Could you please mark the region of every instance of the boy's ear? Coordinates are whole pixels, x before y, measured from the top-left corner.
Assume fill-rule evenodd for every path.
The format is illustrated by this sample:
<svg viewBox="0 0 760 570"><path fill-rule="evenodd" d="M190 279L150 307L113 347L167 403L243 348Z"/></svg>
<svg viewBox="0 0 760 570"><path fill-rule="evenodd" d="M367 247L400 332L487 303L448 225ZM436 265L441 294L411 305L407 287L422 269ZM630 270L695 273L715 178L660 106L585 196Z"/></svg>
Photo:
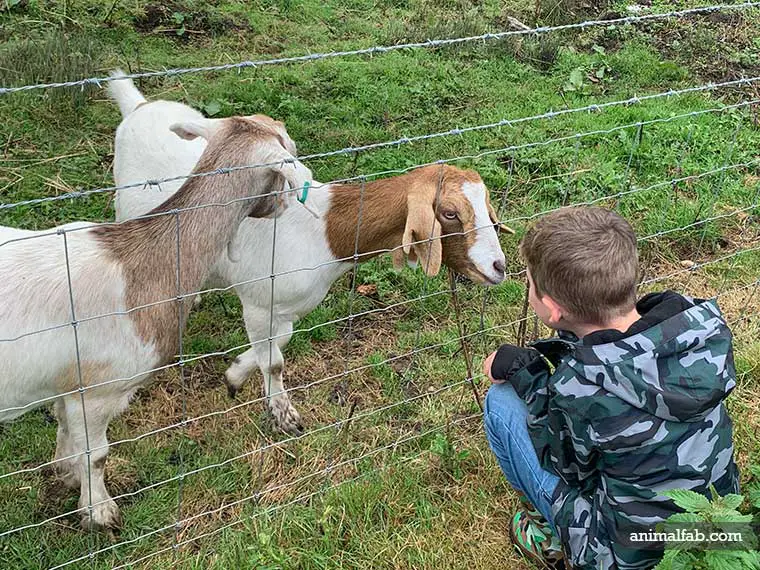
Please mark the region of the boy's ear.
<svg viewBox="0 0 760 570"><path fill-rule="evenodd" d="M549 309L549 324L553 326L559 326L560 322L565 315L565 311L551 296L547 295L541 297L541 299L547 309Z"/></svg>

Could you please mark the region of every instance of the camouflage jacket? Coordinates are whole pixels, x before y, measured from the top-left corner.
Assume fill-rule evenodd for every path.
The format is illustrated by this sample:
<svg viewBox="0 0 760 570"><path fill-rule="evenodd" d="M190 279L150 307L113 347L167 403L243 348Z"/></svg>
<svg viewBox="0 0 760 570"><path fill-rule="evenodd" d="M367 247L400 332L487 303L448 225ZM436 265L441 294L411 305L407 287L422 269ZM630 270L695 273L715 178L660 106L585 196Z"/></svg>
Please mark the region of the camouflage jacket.
<svg viewBox="0 0 760 570"><path fill-rule="evenodd" d="M544 358L536 358L513 374L510 380L529 407L528 428L542 466L560 476L553 498L553 516L569 563L577 570L623 570L652 568L662 556L662 545L625 542L630 532L654 531L654 525L681 509L658 492L676 488L693 490L709 496L710 483L722 494L739 492L738 471L733 458L732 425L723 401L736 385L731 334L715 301L691 299L669 291L644 296L636 306L643 317L624 333L612 330L598 331L580 339L567 333L531 345L556 367L552 374Z"/></svg>

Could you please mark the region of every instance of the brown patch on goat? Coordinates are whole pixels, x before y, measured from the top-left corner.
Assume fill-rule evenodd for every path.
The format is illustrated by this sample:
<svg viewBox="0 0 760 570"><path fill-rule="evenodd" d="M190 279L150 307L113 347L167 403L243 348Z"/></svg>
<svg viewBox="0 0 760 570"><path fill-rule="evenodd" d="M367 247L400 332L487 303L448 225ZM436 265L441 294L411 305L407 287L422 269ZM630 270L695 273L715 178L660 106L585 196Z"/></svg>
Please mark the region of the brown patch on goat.
<svg viewBox="0 0 760 570"><path fill-rule="evenodd" d="M278 376L282 373L283 369L282 365L274 365L269 368L269 370L270 374L274 376Z"/></svg>
<svg viewBox="0 0 760 570"><path fill-rule="evenodd" d="M145 217L114 225L103 226L90 230L114 260L121 266L125 281L126 304L129 309L162 302L130 312L140 338L147 344L154 343L163 364L177 353L180 335L193 302L194 292L199 290L211 266L221 253L245 214L260 217L271 215L276 209L274 196L268 196L248 201L242 200L226 206L198 207L211 203L223 203L248 196L255 177L261 169L239 169L225 174L188 178L179 190L162 204L147 213ZM232 117L227 119L212 137L192 173L208 172L221 168L251 164L252 148L257 142L282 144L282 137L272 120ZM281 177L272 171L271 178L265 186L267 192ZM179 285L177 279L178 248L179 252ZM178 225L180 238L177 245ZM179 295L189 295L180 300Z"/></svg>
<svg viewBox="0 0 760 570"><path fill-rule="evenodd" d="M482 183L481 177L473 170L465 170L449 165L431 165L399 176L364 183L362 214L357 254L360 262L375 256L372 251L396 248L406 243L432 239L414 246L407 252L411 261L419 260L423 270L427 265L430 276L437 274L441 262L458 272L467 275L479 274L469 257L469 250L476 240L474 211L470 202L461 189L465 182ZM332 186L330 208L326 217L328 243L334 255L339 258L351 258L354 253L362 184L337 184ZM403 263L403 255L400 249L393 252L394 264ZM458 220L447 220L442 216L445 211L457 212Z"/></svg>
<svg viewBox="0 0 760 570"><path fill-rule="evenodd" d="M81 386L90 386L108 381L115 377L112 367L107 363L103 363L84 361L79 367L74 363L66 367L58 377L56 385L60 393L72 392L80 387L80 370L81 372Z"/></svg>

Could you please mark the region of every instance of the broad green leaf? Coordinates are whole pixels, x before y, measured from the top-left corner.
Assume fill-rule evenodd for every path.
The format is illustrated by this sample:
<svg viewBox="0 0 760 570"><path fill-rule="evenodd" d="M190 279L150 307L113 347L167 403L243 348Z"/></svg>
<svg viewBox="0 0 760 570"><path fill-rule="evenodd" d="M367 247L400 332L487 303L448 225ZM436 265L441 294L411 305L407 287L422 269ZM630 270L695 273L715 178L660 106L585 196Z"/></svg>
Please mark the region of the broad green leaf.
<svg viewBox="0 0 760 570"><path fill-rule="evenodd" d="M740 551L736 553L737 558L741 561L741 567L747 570L760 570L760 554L755 550L750 551Z"/></svg>
<svg viewBox="0 0 760 570"><path fill-rule="evenodd" d="M753 507L760 509L760 484L755 483L749 487L748 496L750 502Z"/></svg>
<svg viewBox="0 0 760 570"><path fill-rule="evenodd" d="M704 496L698 493L692 491L679 489L675 489L663 492L661 494L670 498L674 501L676 505L684 509L689 512L703 512L709 510L711 507L709 500Z"/></svg>
<svg viewBox="0 0 760 570"><path fill-rule="evenodd" d="M204 106L204 109L208 116L213 116L217 114L221 110L221 106L219 102L214 99Z"/></svg>
<svg viewBox="0 0 760 570"><path fill-rule="evenodd" d="M667 520L667 522L672 523L693 523L704 522L704 518L699 515L695 513L685 512L687 513L677 513L670 516Z"/></svg>
<svg viewBox="0 0 760 570"><path fill-rule="evenodd" d="M583 70L580 68L575 68L571 73L569 79L569 83L577 87L581 86L583 84L584 74Z"/></svg>
<svg viewBox="0 0 760 570"><path fill-rule="evenodd" d="M723 523L727 523L751 522L754 516L750 515L743 515L732 509L726 509L722 507L713 507L709 514L709 518L713 521Z"/></svg>
<svg viewBox="0 0 760 570"><path fill-rule="evenodd" d="M653 570L674 570L673 563L676 557L680 554L680 550L666 550L660 562L655 566Z"/></svg>
<svg viewBox="0 0 760 570"><path fill-rule="evenodd" d="M733 494L728 494L720 498L723 507L730 510L736 510L743 503L744 499L743 495Z"/></svg>
<svg viewBox="0 0 760 570"><path fill-rule="evenodd" d="M705 552L705 560L707 563L707 568L710 570L737 570L741 563L736 563L738 562L732 552L716 550L710 550Z"/></svg>

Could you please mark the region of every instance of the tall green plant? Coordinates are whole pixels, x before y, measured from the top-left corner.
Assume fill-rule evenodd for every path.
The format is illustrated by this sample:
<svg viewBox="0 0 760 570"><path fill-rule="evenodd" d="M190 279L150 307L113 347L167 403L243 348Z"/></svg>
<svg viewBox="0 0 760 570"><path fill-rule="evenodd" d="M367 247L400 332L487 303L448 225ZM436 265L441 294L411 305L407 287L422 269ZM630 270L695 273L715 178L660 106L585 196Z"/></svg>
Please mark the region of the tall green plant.
<svg viewBox="0 0 760 570"><path fill-rule="evenodd" d="M663 558L654 570L760 570L760 552L756 551L757 541L750 524L753 518L751 514L741 514L738 509L745 499L742 495L734 494L719 496L715 488L711 486L712 501L700 494L689 490L674 490L661 493L670 498L685 511L670 516L665 522L679 524L692 524L699 529L715 529L715 531L742 532L742 550L713 547L709 549L701 547L693 543L666 547Z"/></svg>

